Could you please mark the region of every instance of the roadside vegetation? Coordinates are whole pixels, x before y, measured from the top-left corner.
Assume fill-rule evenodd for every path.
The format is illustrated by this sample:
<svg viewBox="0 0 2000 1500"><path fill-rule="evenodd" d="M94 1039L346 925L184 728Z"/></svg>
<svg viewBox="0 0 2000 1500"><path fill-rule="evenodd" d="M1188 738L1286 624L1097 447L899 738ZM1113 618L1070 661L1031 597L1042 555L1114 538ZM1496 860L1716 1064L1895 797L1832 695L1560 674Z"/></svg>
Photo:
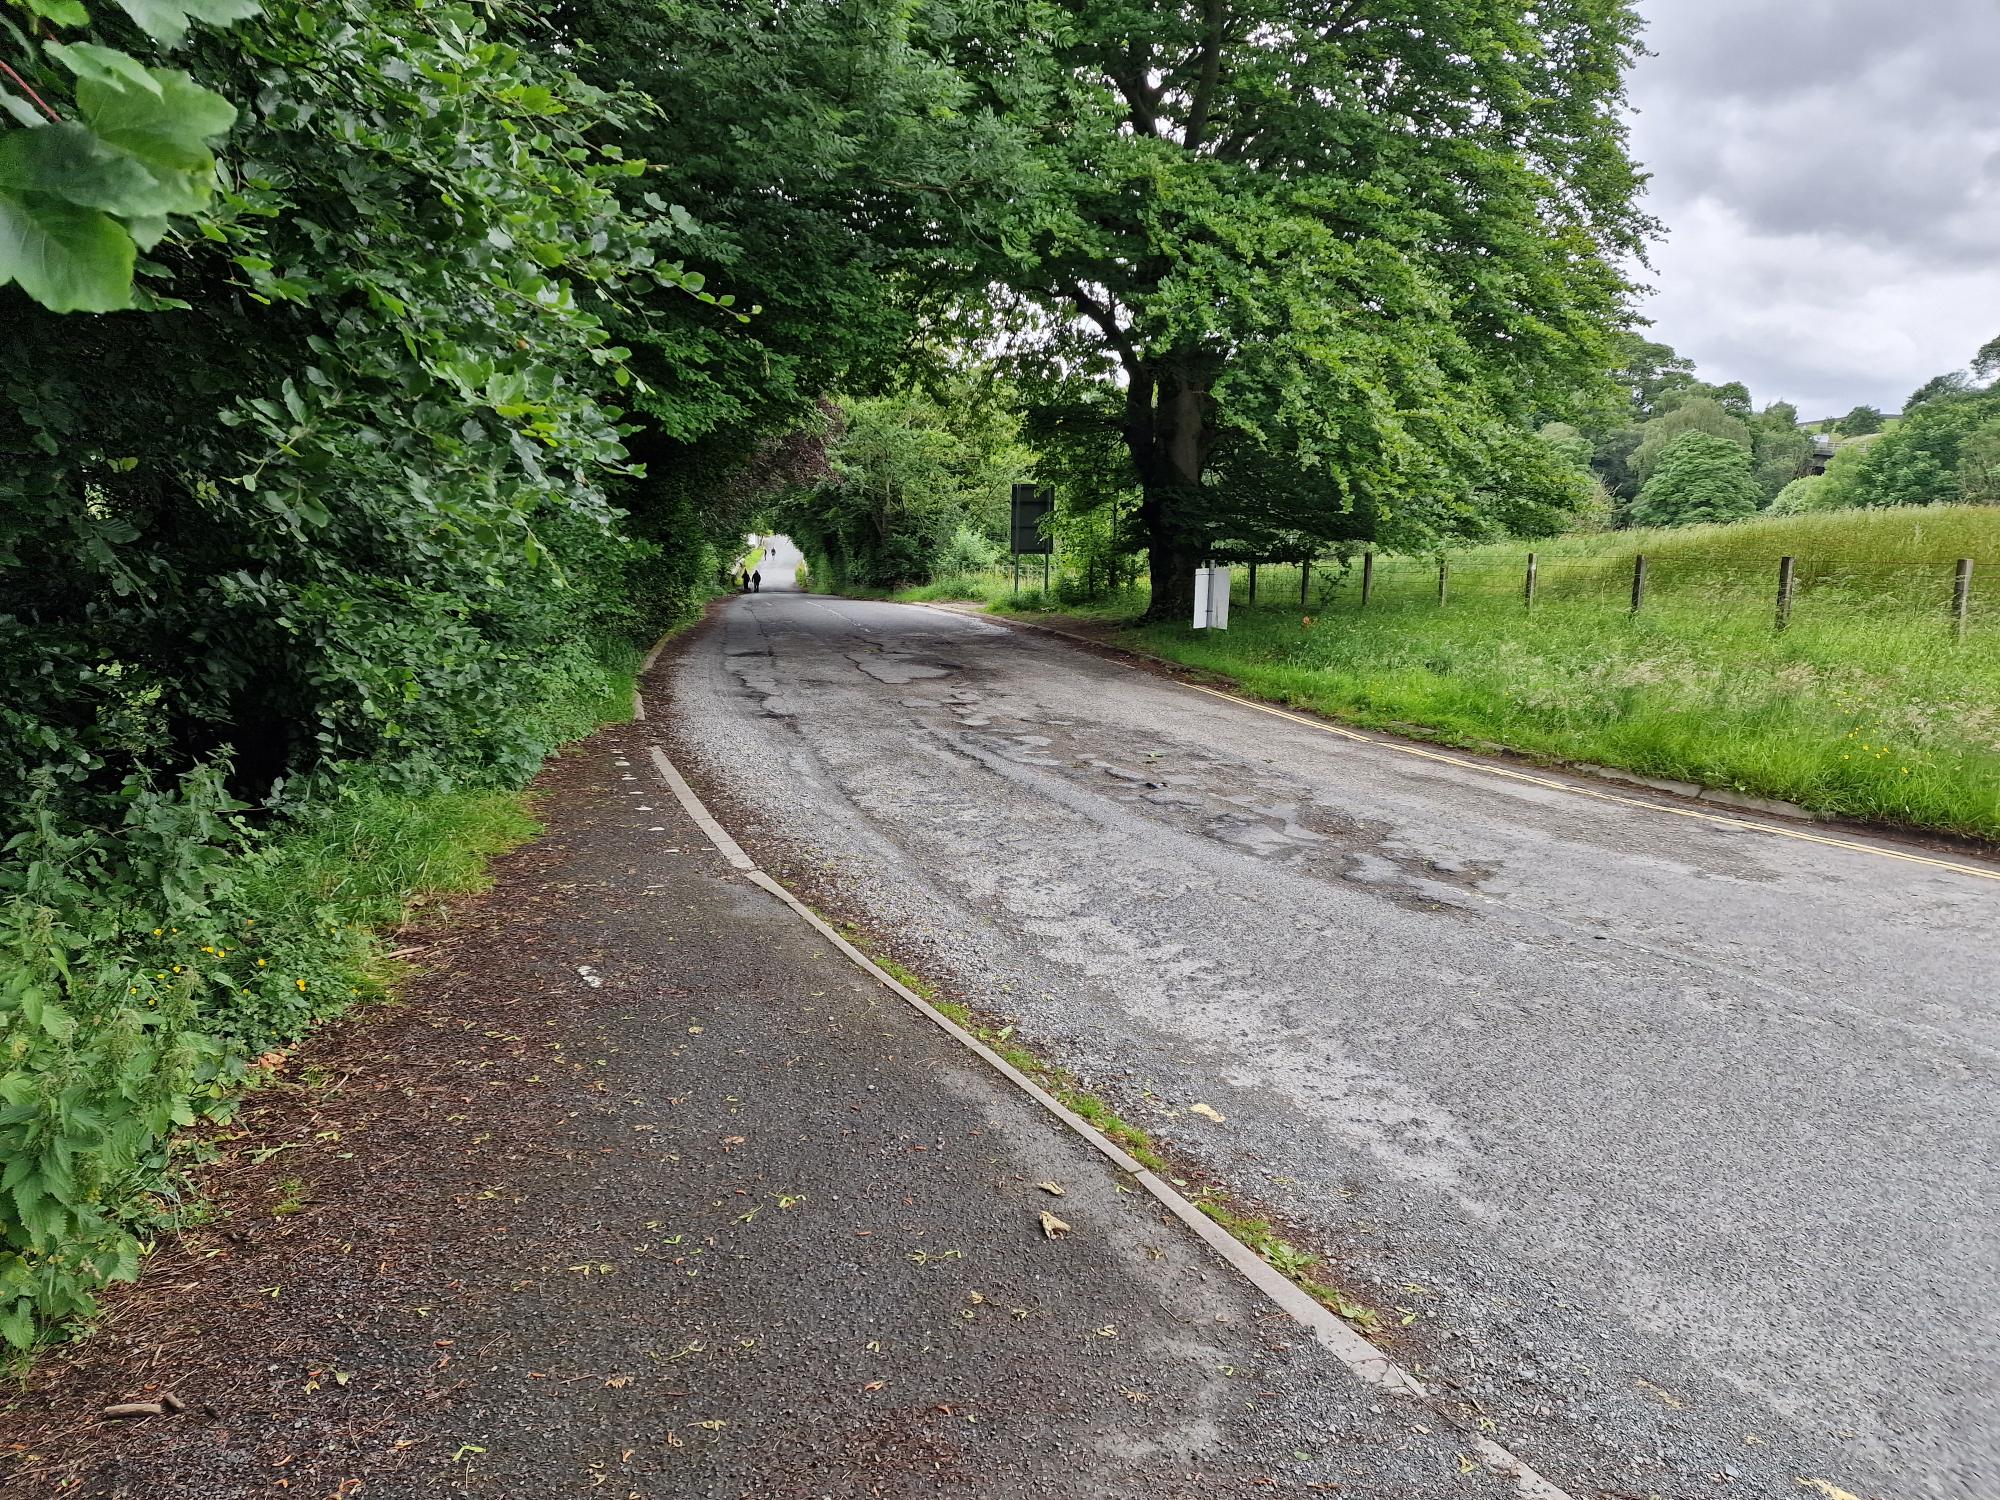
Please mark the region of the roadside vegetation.
<svg viewBox="0 0 2000 1500"><path fill-rule="evenodd" d="M535 831L520 790L553 748L627 712L637 648L711 597L783 467L780 443L855 358L878 358L899 333L885 268L894 251L853 208L865 184L823 180L828 154L895 160L881 139L932 85L895 70L896 48L822 12L743 53L744 22L721 6L524 5L500 15L412 0L0 3L10 47L0 95L0 874L0 1340L18 1351L90 1321L103 1285L133 1276L145 1247L183 1214L179 1130L228 1113L270 1053L395 977L382 936L416 899L478 886L486 858ZM774 107L758 66L786 77L785 109L844 118L785 149L740 131L743 111ZM769 305L734 296L748 278Z"/></svg>

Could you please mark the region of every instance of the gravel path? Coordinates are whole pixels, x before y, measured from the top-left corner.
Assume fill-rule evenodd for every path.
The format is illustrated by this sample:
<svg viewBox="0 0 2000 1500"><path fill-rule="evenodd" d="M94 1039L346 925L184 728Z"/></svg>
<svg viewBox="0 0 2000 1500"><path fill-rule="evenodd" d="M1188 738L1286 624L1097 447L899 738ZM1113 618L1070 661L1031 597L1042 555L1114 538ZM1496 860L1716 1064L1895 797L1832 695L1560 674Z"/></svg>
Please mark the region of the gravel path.
<svg viewBox="0 0 2000 1500"><path fill-rule="evenodd" d="M753 855L893 944L898 956L1112 1093L1125 1112L1336 1247L1351 1283L1410 1323L1427 1368L1528 1460L1579 1495L1780 1496L1813 1479L1868 1495L1988 1500L1999 1493L1995 1054L2000 885L1963 874L1595 800L1338 740L987 619L772 591L729 603L672 674L681 751Z"/></svg>

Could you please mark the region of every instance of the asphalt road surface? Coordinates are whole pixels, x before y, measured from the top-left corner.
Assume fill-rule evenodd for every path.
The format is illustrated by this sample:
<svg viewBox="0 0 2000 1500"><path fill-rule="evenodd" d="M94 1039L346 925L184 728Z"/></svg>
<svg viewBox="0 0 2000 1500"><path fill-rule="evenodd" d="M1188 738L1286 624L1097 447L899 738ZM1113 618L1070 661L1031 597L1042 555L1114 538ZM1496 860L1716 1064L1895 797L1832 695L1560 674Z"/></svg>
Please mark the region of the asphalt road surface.
<svg viewBox="0 0 2000 1500"><path fill-rule="evenodd" d="M966 1000L1019 1020L1019 1034L1105 1091L1134 1119L1319 1237L1349 1286L1409 1325L1399 1349L1546 1474L1579 1496L1855 1495L1990 1500L2000 1495L1995 1017L2000 1007L2000 882L1949 867L1702 820L1353 742L986 619L769 589L735 601L687 647L674 679L681 745L767 865L786 865Z"/></svg>

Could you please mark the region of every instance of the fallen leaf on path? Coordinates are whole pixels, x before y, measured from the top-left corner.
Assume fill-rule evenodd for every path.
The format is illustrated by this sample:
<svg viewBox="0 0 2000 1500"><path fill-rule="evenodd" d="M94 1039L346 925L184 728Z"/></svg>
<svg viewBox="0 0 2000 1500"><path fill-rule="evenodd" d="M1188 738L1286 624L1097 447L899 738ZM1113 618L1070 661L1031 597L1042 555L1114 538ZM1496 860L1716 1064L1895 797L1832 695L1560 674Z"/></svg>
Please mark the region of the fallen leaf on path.
<svg viewBox="0 0 2000 1500"><path fill-rule="evenodd" d="M1797 1481L1802 1488L1815 1490L1827 1500L1862 1500L1858 1495L1822 1479L1801 1477Z"/></svg>
<svg viewBox="0 0 2000 1500"><path fill-rule="evenodd" d="M1039 1213L1040 1226L1048 1239L1056 1239L1070 1232L1071 1226L1045 1209Z"/></svg>
<svg viewBox="0 0 2000 1500"><path fill-rule="evenodd" d="M1061 1185L1053 1181L1044 1181L1037 1184L1038 1188L1056 1197L1064 1196L1066 1191Z"/></svg>
<svg viewBox="0 0 2000 1500"><path fill-rule="evenodd" d="M1199 1115L1216 1123L1222 1123L1227 1118L1211 1106L1204 1102L1195 1104L1189 1108L1188 1112Z"/></svg>

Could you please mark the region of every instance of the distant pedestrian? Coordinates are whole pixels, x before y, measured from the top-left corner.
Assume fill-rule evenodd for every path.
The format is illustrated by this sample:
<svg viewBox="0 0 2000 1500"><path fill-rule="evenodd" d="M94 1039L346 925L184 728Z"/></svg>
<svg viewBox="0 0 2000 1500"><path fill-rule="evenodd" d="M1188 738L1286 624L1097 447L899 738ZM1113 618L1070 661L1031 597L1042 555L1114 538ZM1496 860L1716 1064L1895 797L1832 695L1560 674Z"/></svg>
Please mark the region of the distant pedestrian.
<svg viewBox="0 0 2000 1500"><path fill-rule="evenodd" d="M752 587L753 591L761 591L761 570L752 573Z"/></svg>

